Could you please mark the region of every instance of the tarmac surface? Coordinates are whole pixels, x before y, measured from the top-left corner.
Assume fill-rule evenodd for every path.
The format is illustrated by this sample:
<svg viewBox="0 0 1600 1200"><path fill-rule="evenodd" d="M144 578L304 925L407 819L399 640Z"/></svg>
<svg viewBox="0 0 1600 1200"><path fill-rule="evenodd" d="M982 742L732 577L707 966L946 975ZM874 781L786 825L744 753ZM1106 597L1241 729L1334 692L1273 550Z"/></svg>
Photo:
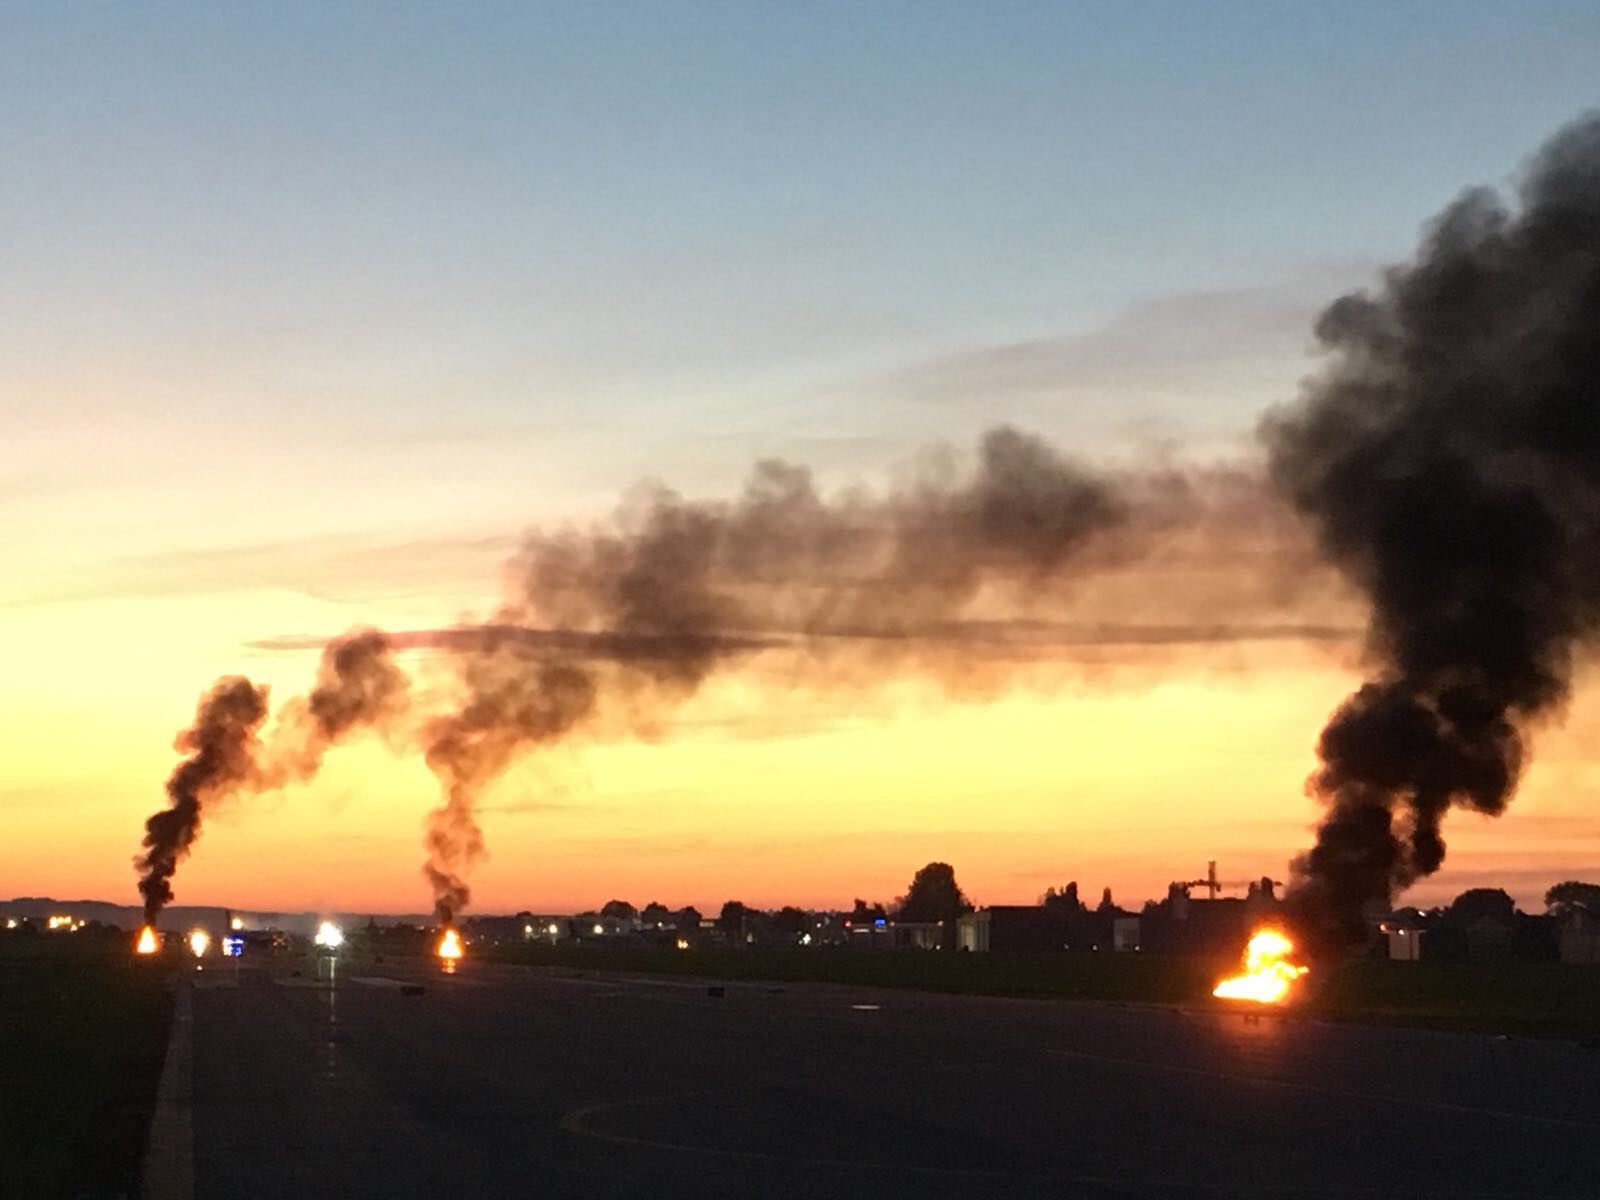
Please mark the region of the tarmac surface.
<svg viewBox="0 0 1600 1200"><path fill-rule="evenodd" d="M334 988L275 969L197 975L193 994L192 1103L193 1193L196 1197L688 1197L1007 1197L1600 1197L1600 1052L1568 1044L1325 1023L1293 1018L873 991L822 985L729 984L715 997L706 982L467 964L450 977L429 965L349 964Z"/></svg>

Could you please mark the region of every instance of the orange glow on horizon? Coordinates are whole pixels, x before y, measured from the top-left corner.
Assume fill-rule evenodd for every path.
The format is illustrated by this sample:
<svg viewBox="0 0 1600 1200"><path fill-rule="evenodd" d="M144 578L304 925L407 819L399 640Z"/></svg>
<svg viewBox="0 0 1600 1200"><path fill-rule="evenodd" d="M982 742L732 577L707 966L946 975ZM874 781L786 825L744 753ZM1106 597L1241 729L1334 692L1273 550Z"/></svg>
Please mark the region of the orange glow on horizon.
<svg viewBox="0 0 1600 1200"><path fill-rule="evenodd" d="M141 955L152 955L158 952L159 942L152 926L146 925L142 927L135 946L135 953Z"/></svg>
<svg viewBox="0 0 1600 1200"><path fill-rule="evenodd" d="M1133 908L1216 856L1239 878L1276 873L1305 845L1319 808L1297 786L1314 765L1314 734L1353 682L1339 665L1284 646L1279 665L1240 673L1190 673L1180 664L1162 681L1082 680L1070 672L1003 694L955 697L934 688L889 684L856 697L807 696L740 676L712 680L651 739L587 739L526 755L484 796L479 816L491 856L472 874L475 912L581 912L614 896L714 911L728 898L761 907L847 908L854 896L890 901L926 861L949 861L976 904L1034 904L1044 889L1076 878L1089 895L1109 884L1117 901ZM240 669L270 685L277 705L302 692L314 673L316 651L240 650L264 630L339 628L349 613L250 595L242 607L179 605L176 618L139 599L86 605L91 633L135 614L151 634L124 658L110 642L89 647L109 665L106 691L76 689L42 652L78 624L55 609L0 616L0 650L14 651L21 678L0 714L17 733L0 866L14 893L133 900L128 858L174 764L172 733L191 718L197 692L219 674ZM417 832L438 800L438 784L424 764L361 736L331 753L317 781L219 808L174 880L182 903L269 913L312 910L421 915L432 905L417 881ZM1502 819L1454 813L1446 871L1414 895L1447 897L1498 873L1525 908L1600 852L1600 824L1575 801L1594 775L1581 730L1548 734L1514 808ZM91 759L74 750L89 738L107 749ZM409 625L428 623L414 612L397 614Z"/></svg>

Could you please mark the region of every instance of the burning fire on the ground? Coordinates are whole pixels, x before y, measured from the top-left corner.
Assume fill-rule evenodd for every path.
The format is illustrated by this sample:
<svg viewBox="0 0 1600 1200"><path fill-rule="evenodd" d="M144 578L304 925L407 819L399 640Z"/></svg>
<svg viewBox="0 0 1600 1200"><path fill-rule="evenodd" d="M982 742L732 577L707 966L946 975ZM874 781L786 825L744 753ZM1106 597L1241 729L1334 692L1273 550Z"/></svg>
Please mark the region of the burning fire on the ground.
<svg viewBox="0 0 1600 1200"><path fill-rule="evenodd" d="M463 957L463 946L458 932L453 928L447 927L440 938L436 948L436 953L447 972L454 971L458 961Z"/></svg>
<svg viewBox="0 0 1600 1200"><path fill-rule="evenodd" d="M1212 991L1216 998L1246 1000L1264 1004L1282 1003L1288 998L1296 982L1310 969L1287 961L1294 948L1293 943L1281 932L1271 929L1262 929L1255 932L1248 943L1244 959L1245 973L1222 981Z"/></svg>
<svg viewBox="0 0 1600 1200"><path fill-rule="evenodd" d="M157 953L159 949L159 941L153 927L145 924L141 929L135 945L135 953L139 955L152 955Z"/></svg>

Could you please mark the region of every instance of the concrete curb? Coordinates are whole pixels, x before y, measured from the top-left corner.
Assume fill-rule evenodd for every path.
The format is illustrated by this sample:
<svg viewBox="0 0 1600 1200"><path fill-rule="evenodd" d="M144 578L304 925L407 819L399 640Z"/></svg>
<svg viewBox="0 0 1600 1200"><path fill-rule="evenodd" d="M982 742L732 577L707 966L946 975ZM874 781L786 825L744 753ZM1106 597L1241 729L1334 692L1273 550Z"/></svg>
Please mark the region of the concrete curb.
<svg viewBox="0 0 1600 1200"><path fill-rule="evenodd" d="M192 1071L193 1000L191 984L182 980L175 990L173 1020L141 1175L141 1195L144 1200L193 1200Z"/></svg>

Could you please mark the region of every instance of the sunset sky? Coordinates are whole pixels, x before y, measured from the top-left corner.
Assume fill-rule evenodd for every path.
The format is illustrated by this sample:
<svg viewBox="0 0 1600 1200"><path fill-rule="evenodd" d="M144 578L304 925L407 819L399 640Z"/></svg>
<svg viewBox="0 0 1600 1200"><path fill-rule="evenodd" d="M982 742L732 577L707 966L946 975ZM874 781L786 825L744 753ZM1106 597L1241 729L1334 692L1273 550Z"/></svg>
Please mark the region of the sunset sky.
<svg viewBox="0 0 1600 1200"><path fill-rule="evenodd" d="M1506 185L1542 138L1595 103L1596 5L1594 4L807 4L11 6L0 12L0 552L0 894L135 901L131 860L199 694L218 675L242 671L288 697L311 682L314 639L361 625L421 629L491 612L523 531L603 519L643 479L703 497L731 494L757 457L807 462L827 489L880 486L919 452L1009 421L1094 462L1253 462L1255 420L1312 369L1310 325L1320 306L1410 252L1421 224L1468 184ZM1069 878L1133 904L1218 860L1224 877L1283 876L1317 814L1302 792L1321 721L1360 678L1355 648L1278 640L1099 671L1049 664L981 694L892 679L845 697L738 674L715 682L647 739L601 736L522 761L485 800L489 860L473 875L478 911L589 908L604 901L837 905L895 897L921 863L943 858L978 902L1023 903ZM318 781L220 810L175 880L179 903L423 912L421 827L438 787L424 766L371 738L335 752ZM1488 882L1537 907L1547 885L1600 865L1600 692L1586 679L1561 728L1544 732L1522 794L1506 818L1454 817L1447 868L1411 896L1425 902Z"/></svg>

